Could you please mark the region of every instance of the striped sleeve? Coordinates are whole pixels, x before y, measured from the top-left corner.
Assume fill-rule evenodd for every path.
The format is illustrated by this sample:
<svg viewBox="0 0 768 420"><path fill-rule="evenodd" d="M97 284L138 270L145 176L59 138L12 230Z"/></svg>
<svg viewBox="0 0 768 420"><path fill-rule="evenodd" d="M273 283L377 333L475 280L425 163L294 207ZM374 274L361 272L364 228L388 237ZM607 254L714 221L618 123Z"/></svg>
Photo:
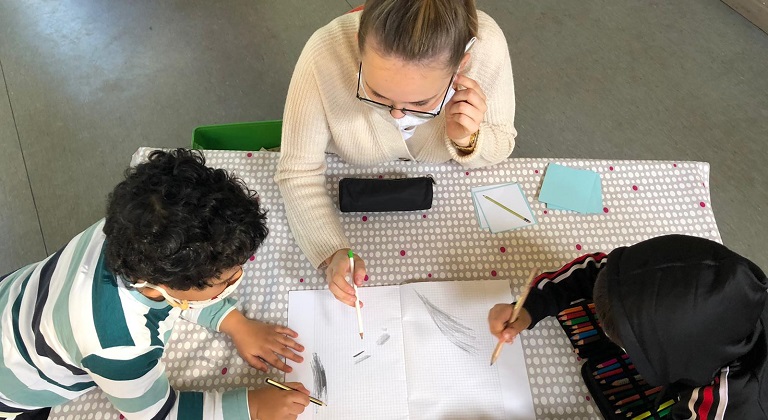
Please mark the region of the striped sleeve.
<svg viewBox="0 0 768 420"><path fill-rule="evenodd" d="M607 255L603 253L593 253L584 255L572 261L555 271L542 273L534 279L532 287L524 306L531 316L532 322L529 328L533 328L538 322L547 317L556 315L575 301L582 299L591 299L595 280L599 272L607 262Z"/></svg>
<svg viewBox="0 0 768 420"><path fill-rule="evenodd" d="M722 420L726 418L726 410L728 406L729 398L729 367L724 367L711 383L705 386L688 389L680 394L680 401L674 405L672 412L672 417L676 419L707 420Z"/></svg>
<svg viewBox="0 0 768 420"><path fill-rule="evenodd" d="M218 331L223 320L229 313L236 309L237 300L233 298L227 298L215 304L201 309L189 309L182 312L180 317L186 320L197 324L214 331Z"/></svg>
<svg viewBox="0 0 768 420"><path fill-rule="evenodd" d="M104 392L110 401L126 418L184 420L206 419L221 420L250 420L247 399L247 390L243 388L225 392L178 392L170 386L161 357L163 351L162 347L151 348L141 352L135 347L114 347L86 356L81 363L96 383Z"/></svg>

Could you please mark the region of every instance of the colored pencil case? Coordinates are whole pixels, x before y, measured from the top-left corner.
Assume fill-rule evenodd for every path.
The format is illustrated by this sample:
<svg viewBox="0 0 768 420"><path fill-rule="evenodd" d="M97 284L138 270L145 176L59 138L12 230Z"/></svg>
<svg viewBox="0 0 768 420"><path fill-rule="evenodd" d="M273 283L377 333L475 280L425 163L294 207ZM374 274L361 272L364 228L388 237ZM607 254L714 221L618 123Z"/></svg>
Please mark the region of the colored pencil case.
<svg viewBox="0 0 768 420"><path fill-rule="evenodd" d="M601 327L592 303L588 301L582 301L558 314L558 319L576 352L584 361L581 370L582 377L594 401L604 418L609 420L620 419L666 419L677 397L666 390L647 384L635 369L629 356L606 336Z"/></svg>
<svg viewBox="0 0 768 420"><path fill-rule="evenodd" d="M350 178L344 178L339 181L339 207L342 212L382 212L409 211L429 209L432 205L434 180L430 177L418 177L416 178L382 179Z"/></svg>

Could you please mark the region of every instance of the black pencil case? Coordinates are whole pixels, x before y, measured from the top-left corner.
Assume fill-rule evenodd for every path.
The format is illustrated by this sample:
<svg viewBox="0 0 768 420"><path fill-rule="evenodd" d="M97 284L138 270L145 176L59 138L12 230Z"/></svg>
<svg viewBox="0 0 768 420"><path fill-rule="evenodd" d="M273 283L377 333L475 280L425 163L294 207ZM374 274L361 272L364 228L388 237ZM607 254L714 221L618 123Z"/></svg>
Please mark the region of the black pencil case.
<svg viewBox="0 0 768 420"><path fill-rule="evenodd" d="M355 178L344 178L339 181L339 207L342 212L386 212L423 210L431 208L433 197L433 188L434 180L430 177L419 177L415 178L381 179Z"/></svg>
<svg viewBox="0 0 768 420"><path fill-rule="evenodd" d="M657 388L646 383L634 367L629 356L606 336L601 327L591 301L582 301L558 314L558 320L579 357L584 360L581 370L582 377L594 401L604 418L610 420L620 420L632 419L645 413L649 414L644 419L669 419L668 413L671 404L657 410L656 407L671 400L676 401L678 397L667 390L659 390L647 396ZM573 333L591 327L593 332L588 332L591 336L583 338L584 332ZM579 314L583 311L585 315L574 318L572 314ZM568 320L562 318L571 316Z"/></svg>

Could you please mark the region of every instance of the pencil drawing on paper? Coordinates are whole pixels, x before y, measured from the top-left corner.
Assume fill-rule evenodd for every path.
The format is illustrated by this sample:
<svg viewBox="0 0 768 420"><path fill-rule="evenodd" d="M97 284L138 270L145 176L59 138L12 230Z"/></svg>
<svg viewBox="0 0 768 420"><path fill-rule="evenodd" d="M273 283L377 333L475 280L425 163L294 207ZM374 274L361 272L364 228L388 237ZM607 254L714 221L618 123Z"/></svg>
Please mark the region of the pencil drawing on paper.
<svg viewBox="0 0 768 420"><path fill-rule="evenodd" d="M471 354L476 353L477 349L472 343L476 338L473 329L463 324L455 317L442 310L431 302L425 297L419 293L415 292L424 304L430 316L442 334L455 345L464 351Z"/></svg>
<svg viewBox="0 0 768 420"><path fill-rule="evenodd" d="M327 382L326 373L321 361L317 353L313 353L313 357L311 363L311 368L313 373L314 385L314 389L318 399L325 401L327 397Z"/></svg>
<svg viewBox="0 0 768 420"><path fill-rule="evenodd" d="M358 364L370 358L372 356L368 355L366 355L359 358L360 359L355 360L354 364Z"/></svg>
<svg viewBox="0 0 768 420"><path fill-rule="evenodd" d="M384 333L377 339L376 344L380 346L387 342L390 338L390 336L388 333Z"/></svg>

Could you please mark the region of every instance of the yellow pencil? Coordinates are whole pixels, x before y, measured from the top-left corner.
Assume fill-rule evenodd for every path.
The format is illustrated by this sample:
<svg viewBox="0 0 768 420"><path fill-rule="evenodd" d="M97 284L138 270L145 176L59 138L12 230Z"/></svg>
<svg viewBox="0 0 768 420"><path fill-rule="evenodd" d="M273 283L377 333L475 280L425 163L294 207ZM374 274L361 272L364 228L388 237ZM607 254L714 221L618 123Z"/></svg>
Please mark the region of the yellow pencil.
<svg viewBox="0 0 768 420"><path fill-rule="evenodd" d="M302 392L290 387L286 385L276 381L270 378L266 378L266 383L275 387L288 391L291 391ZM327 405L323 402L315 398L309 396L309 400L313 403L322 406Z"/></svg>
<svg viewBox="0 0 768 420"><path fill-rule="evenodd" d="M501 203L486 195L483 195L483 197L500 207L528 223L531 223L531 221L520 214L502 204Z"/></svg>
<svg viewBox="0 0 768 420"><path fill-rule="evenodd" d="M521 310L522 310L523 304L530 290L532 281L535 277L537 272L537 268L533 268L526 283L526 288L522 293L520 297L515 304L513 311L507 325L514 323L517 319ZM493 365L500 355L502 348L503 348L504 340L500 338L493 352L490 364Z"/></svg>
<svg viewBox="0 0 768 420"><path fill-rule="evenodd" d="M656 412L658 413L659 412L672 405L676 401L672 400L669 400L659 406ZM632 420L641 420L647 418L651 416L651 412L650 411L646 411L646 412L640 414L632 418Z"/></svg>

